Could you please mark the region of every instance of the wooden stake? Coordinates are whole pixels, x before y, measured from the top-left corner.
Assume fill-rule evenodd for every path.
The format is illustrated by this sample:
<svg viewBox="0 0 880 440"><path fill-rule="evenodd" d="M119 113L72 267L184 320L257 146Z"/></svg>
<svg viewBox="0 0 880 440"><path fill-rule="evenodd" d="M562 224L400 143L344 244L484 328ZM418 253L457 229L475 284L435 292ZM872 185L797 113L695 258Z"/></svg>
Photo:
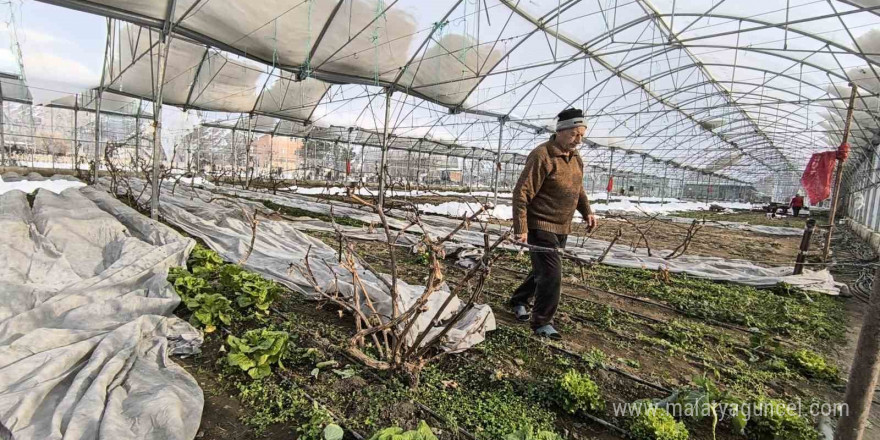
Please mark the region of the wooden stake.
<svg viewBox="0 0 880 440"><path fill-rule="evenodd" d="M827 260L830 248L830 244L835 225L835 216L837 209L839 200L842 177L843 160L838 157L836 169L836 173L832 203L829 215L829 222L828 231L825 242L823 252L823 262L827 262ZM857 94L857 86L850 82L851 92L843 136L841 145L847 144L850 131L851 123L853 117L854 101Z"/></svg>

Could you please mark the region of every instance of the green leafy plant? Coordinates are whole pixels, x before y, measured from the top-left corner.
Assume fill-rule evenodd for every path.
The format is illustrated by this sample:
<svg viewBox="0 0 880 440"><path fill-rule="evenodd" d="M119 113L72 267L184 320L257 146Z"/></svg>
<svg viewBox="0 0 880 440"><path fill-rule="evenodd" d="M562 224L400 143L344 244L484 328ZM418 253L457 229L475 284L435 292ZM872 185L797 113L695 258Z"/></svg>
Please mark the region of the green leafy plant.
<svg viewBox="0 0 880 440"><path fill-rule="evenodd" d="M677 422L673 416L666 410L658 407L648 400L640 400L633 404L637 414L630 423L630 430L635 440L686 440L690 437L685 425L681 422Z"/></svg>
<svg viewBox="0 0 880 440"><path fill-rule="evenodd" d="M328 412L314 403L308 421L302 425L297 429L298 435L297 440L341 440L344 434L341 427L332 423L332 418Z"/></svg>
<svg viewBox="0 0 880 440"><path fill-rule="evenodd" d="M322 432L323 440L342 440L344 436L344 431L339 425L331 423L325 426Z"/></svg>
<svg viewBox="0 0 880 440"><path fill-rule="evenodd" d="M502 440L563 440L563 438L554 432L548 431L535 431L532 429L523 429L507 435Z"/></svg>
<svg viewBox="0 0 880 440"><path fill-rule="evenodd" d="M566 411L573 414L579 411L583 411L587 412L604 410L605 404L599 392L598 386L588 375L582 374L575 370L569 370L556 382L553 395L557 403Z"/></svg>
<svg viewBox="0 0 880 440"><path fill-rule="evenodd" d="M282 331L275 331L263 328L247 331L241 339L231 335L226 339L230 349L226 359L231 366L236 366L247 372L251 378L258 379L271 375L271 365L276 364L283 368L281 361L287 347L289 339L289 333Z"/></svg>
<svg viewBox="0 0 880 440"><path fill-rule="evenodd" d="M585 360L590 368L594 369L599 368L605 368L609 364L610 360L607 354L600 349L593 347L584 357Z"/></svg>
<svg viewBox="0 0 880 440"><path fill-rule="evenodd" d="M210 284L205 279L195 276L184 269L180 268L173 268L168 277L172 282L175 289L179 296L185 301L189 298L195 297L199 294L210 291Z"/></svg>
<svg viewBox="0 0 880 440"><path fill-rule="evenodd" d="M193 297L185 299L185 303L188 309L193 312L190 322L195 325L204 327L205 333L210 333L216 330L216 326L220 323L230 325L232 318L234 312L230 305L231 301L219 294L211 294L201 293Z"/></svg>
<svg viewBox="0 0 880 440"><path fill-rule="evenodd" d="M791 354L790 359L791 363L804 375L808 377L823 379L831 381L836 381L839 377L839 372L837 367L828 364L824 357L808 349L800 349Z"/></svg>
<svg viewBox="0 0 880 440"><path fill-rule="evenodd" d="M265 279L256 273L243 270L237 266L231 265L226 265L220 270L221 276L221 282L225 287L235 291L237 305L243 308L253 307L262 312L266 312L279 295L280 290L275 282Z"/></svg>
<svg viewBox="0 0 880 440"><path fill-rule="evenodd" d="M437 438L432 431L426 422L422 420L419 422L418 427L414 430L406 431L402 428L398 427L391 427L385 428L375 433L369 440L437 440Z"/></svg>
<svg viewBox="0 0 880 440"><path fill-rule="evenodd" d="M255 434L260 435L271 426L281 423L291 423L308 418L312 410L312 405L304 395L303 391L299 388L282 385L274 381L255 381L249 380L245 382L237 382L238 396L243 405L252 410L249 414L242 418L242 421L254 430Z"/></svg>
<svg viewBox="0 0 880 440"><path fill-rule="evenodd" d="M789 405L782 401L773 399L762 398L755 402L752 417L745 429L746 437L750 440L816 440L820 438L818 433L813 427L810 421L796 413Z"/></svg>
<svg viewBox="0 0 880 440"><path fill-rule="evenodd" d="M747 422L747 415L743 410L745 401L731 394L727 391L722 392L714 382L705 375L694 377L693 382L694 386L690 388L676 392L669 398L661 402L660 406L671 403L682 409L684 415L688 415L698 422L705 417L712 417L712 431L713 439L716 438L716 432L719 419L723 417L730 420L735 433L742 434ZM725 414L718 414L721 409Z"/></svg>
<svg viewBox="0 0 880 440"><path fill-rule="evenodd" d="M212 273L218 270L224 263L223 259L215 252L200 245L196 245L190 255L189 262L190 267L192 267L193 273L198 276L204 276Z"/></svg>

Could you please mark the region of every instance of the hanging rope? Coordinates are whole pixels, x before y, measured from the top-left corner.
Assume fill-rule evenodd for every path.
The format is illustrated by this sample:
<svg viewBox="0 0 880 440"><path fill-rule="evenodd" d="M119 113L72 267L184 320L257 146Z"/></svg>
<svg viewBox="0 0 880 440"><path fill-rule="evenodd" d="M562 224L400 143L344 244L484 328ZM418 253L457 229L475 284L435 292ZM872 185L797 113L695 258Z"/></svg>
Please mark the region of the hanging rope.
<svg viewBox="0 0 880 440"><path fill-rule="evenodd" d="M312 29L311 25L312 21L312 12L313 0L307 0L308 7L307 10L307 37L305 49L306 57L300 73L301 79L307 78L311 75ZM275 53L273 53L273 61L274 63L274 58L277 53L277 39L276 44ZM276 20L276 33L277 31L277 18Z"/></svg>
<svg viewBox="0 0 880 440"><path fill-rule="evenodd" d="M373 75L374 85L378 86L379 80L379 48L378 50L379 42L379 32L380 26L379 24L380 18L385 18L385 12L384 14L385 7L384 0L379 0L376 4L376 8L374 14L374 24L371 36L371 41L374 47L374 70Z"/></svg>

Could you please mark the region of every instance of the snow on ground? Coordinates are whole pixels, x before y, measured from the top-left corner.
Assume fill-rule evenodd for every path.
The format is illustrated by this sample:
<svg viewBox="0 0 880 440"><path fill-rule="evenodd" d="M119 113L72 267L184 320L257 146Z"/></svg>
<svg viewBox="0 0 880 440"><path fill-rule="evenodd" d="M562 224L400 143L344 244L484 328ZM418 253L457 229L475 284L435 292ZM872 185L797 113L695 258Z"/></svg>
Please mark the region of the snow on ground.
<svg viewBox="0 0 880 440"><path fill-rule="evenodd" d="M468 197L494 197L494 193L490 190L472 191L468 192L452 191L401 190L397 189L392 192L391 197L449 196L453 197L457 196ZM346 195L347 188L337 186L331 187L295 187L297 186L280 189L284 191L291 191L298 194L309 195ZM675 198L650 197L646 196L641 198L641 201L645 203L673 203L680 201ZM636 196L623 196L611 194L611 201L628 202L636 202L640 199ZM597 192L588 195L589 199L595 201L605 201L608 195L604 192ZM378 192L374 189L359 188L357 194L361 196L375 195ZM498 197L502 199L509 199L513 196L511 192L499 192Z"/></svg>
<svg viewBox="0 0 880 440"><path fill-rule="evenodd" d="M86 185L82 182L69 180L44 180L40 181L30 180L23 180L12 182L5 182L0 176L0 195L16 189L26 193L30 193L40 188L48 190L55 193L60 193L64 190L73 187L81 187Z"/></svg>
<svg viewBox="0 0 880 440"><path fill-rule="evenodd" d="M405 190L398 190L396 189L391 192L391 197L402 197L439 196L475 196L480 197L493 196L493 191L473 191L469 192L445 191ZM347 188L341 187L289 187L278 190L283 191L291 191L298 194L309 195L345 195L347 192ZM378 194L376 189L358 188L357 195L366 196ZM504 198L511 198L512 194L508 193L499 193L497 197Z"/></svg>
<svg viewBox="0 0 880 440"><path fill-rule="evenodd" d="M700 202L684 202L678 201L664 204L652 203L637 204L627 200L623 200L609 204L599 203L592 204L593 211L599 213L610 211L620 211L637 214L641 213L654 214L659 213L663 214L678 211L692 211L707 210L710 204L716 204L726 208L735 209L749 209L753 206L747 203L727 202L718 202L712 201L708 204ZM471 214L480 208L477 203L455 202L447 202L438 205L428 204L421 204L417 206L422 212L458 217ZM492 217L504 220L512 219L512 205L498 205L492 211ZM581 219L580 213L575 213L574 219Z"/></svg>

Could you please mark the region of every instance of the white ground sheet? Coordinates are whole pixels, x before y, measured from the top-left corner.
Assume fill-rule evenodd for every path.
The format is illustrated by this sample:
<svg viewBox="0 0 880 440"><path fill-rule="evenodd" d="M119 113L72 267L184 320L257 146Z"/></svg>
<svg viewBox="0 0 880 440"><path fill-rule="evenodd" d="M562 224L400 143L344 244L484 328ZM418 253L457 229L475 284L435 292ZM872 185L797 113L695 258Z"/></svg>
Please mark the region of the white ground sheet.
<svg viewBox="0 0 880 440"><path fill-rule="evenodd" d="M39 188L43 188L56 193L59 193L68 188L72 188L85 186L85 184L70 176L54 176L49 180L35 173L30 173L26 179L19 176L13 173L8 173L0 177L0 194L15 190L22 191L26 193L30 193Z"/></svg>
<svg viewBox="0 0 880 440"><path fill-rule="evenodd" d="M59 194L39 189L31 207L25 193L13 190L0 195L0 382L0 422L12 431L14 439L193 439L196 435L203 406L203 394L196 381L168 357L195 352L202 341L199 332L186 322L170 316L180 299L166 280L168 267L184 264L194 242L161 225L150 221L106 194L88 187L68 189Z"/></svg>
<svg viewBox="0 0 880 440"><path fill-rule="evenodd" d="M839 287L828 270L815 271L805 270L803 275L792 276L793 267L765 267L746 260L731 260L715 257L685 255L671 260L666 260L661 257L671 254L671 250L652 249L652 256L648 257L646 249L637 249L634 253L629 246L615 244L602 263L620 267L654 269L665 266L670 272L681 273L713 280L726 281L758 287L770 287L783 282L811 291L835 295L839 294ZM293 194L276 195L227 187L210 187L212 190L252 199L269 200L278 204L323 214L330 214L330 202L313 197ZM605 240L587 239L579 247L572 239L564 251L586 261L598 258L609 245ZM378 225L378 216L359 207L338 202L333 202L334 215L351 217ZM459 224L460 220L432 215L422 215L423 222L433 228L432 233L441 238ZM454 239L459 243L475 246L471 254L478 254L483 242L482 233L473 230L459 232ZM392 215L399 217L389 223L396 228L408 225L402 212L392 211ZM364 235L366 231L357 232L348 227L352 234L357 233L360 238L384 239L384 235L376 234ZM508 229L492 223L490 230L496 236ZM311 222L298 226L304 228L316 223ZM505 245L506 249L515 249L514 245Z"/></svg>
<svg viewBox="0 0 880 440"><path fill-rule="evenodd" d="M278 281L292 289L315 299L320 297L305 274L305 256L309 255L309 265L321 290L329 294L337 293L352 302L355 289L352 273L339 264L337 252L319 240L300 231L295 222L271 219L260 214L257 229L257 236L252 252L243 265L248 268ZM172 194L170 185L163 185L160 207L160 213L166 221L201 239L227 261L240 262L246 254L252 238L252 224L245 216L246 211L250 216L256 210L271 212L261 204L240 199L214 198L212 193L179 185ZM463 350L484 340L485 331L495 330L495 320L490 307L486 305L477 305L465 311L465 315L444 338L443 347L451 351ZM390 277L382 274L376 274L356 264L356 269L363 287L357 289L361 309L367 317L376 313L381 317L390 317L392 309L390 290L377 276ZM429 297L426 311L420 315L407 338L410 345L422 330L432 326L431 320L451 292L445 284ZM398 310L406 310L420 298L425 286L414 286L398 280ZM455 296L440 315L440 321L446 321L465 305ZM143 187L143 183L134 181L132 187L137 194ZM423 341L430 341L430 336Z"/></svg>

